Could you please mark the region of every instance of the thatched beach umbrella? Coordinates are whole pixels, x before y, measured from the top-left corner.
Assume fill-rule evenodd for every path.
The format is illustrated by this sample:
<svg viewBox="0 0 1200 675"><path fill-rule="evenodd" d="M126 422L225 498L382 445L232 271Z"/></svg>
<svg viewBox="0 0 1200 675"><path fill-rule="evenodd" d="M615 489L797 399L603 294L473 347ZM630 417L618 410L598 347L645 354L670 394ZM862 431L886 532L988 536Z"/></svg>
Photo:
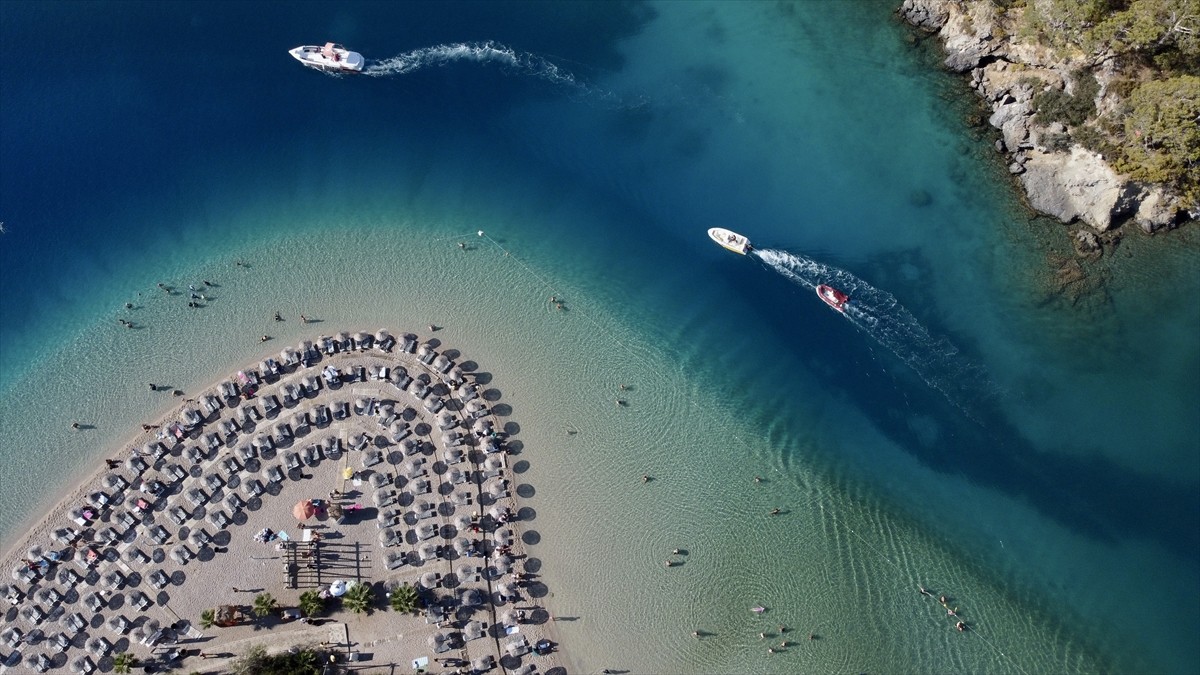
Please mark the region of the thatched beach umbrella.
<svg viewBox="0 0 1200 675"><path fill-rule="evenodd" d="M510 608L502 613L499 618L501 624L508 626L515 626L519 624L517 611Z"/></svg>
<svg viewBox="0 0 1200 675"><path fill-rule="evenodd" d="M417 529L417 533L418 539L423 541L431 538L437 535L439 529L437 524L433 523L427 523L420 525Z"/></svg>
<svg viewBox="0 0 1200 675"><path fill-rule="evenodd" d="M495 661L493 655L489 654L485 654L484 656L478 657L471 661L471 668L473 672L482 673L490 670L495 667Z"/></svg>
<svg viewBox="0 0 1200 675"><path fill-rule="evenodd" d="M420 475L424 472L424 459L420 457L415 457L408 460L406 460L403 466L404 467L405 475L411 478L414 478Z"/></svg>
<svg viewBox="0 0 1200 675"><path fill-rule="evenodd" d="M453 524L456 530L461 533L464 533L472 529L472 525L471 516L464 514L456 516L453 520Z"/></svg>
<svg viewBox="0 0 1200 675"><path fill-rule="evenodd" d="M391 439L394 443L400 443L410 432L408 424L400 421L397 421L390 425L388 432Z"/></svg>
<svg viewBox="0 0 1200 675"><path fill-rule="evenodd" d="M485 599L482 591L476 588L465 588L460 595L460 602L463 607L475 607L483 605Z"/></svg>
<svg viewBox="0 0 1200 675"><path fill-rule="evenodd" d="M380 488L389 484L390 480L388 476L380 472L376 472L371 475L369 481L373 488Z"/></svg>
<svg viewBox="0 0 1200 675"><path fill-rule="evenodd" d="M392 504L396 502L396 494L395 490L389 489L384 489L375 493L371 498L376 507L384 507Z"/></svg>
<svg viewBox="0 0 1200 675"><path fill-rule="evenodd" d="M458 583L463 584L467 584L472 583L479 574L475 569L475 565L468 565L464 564L455 568L454 576L458 578Z"/></svg>
<svg viewBox="0 0 1200 675"><path fill-rule="evenodd" d="M191 557L191 551L182 545L180 545L173 548L170 555L172 559L181 564L185 564Z"/></svg>
<svg viewBox="0 0 1200 675"><path fill-rule="evenodd" d="M466 555L471 547L471 542L464 537L459 537L454 540L452 545L455 551L461 555Z"/></svg>
<svg viewBox="0 0 1200 675"><path fill-rule="evenodd" d="M117 634L124 634L130 629L130 621L123 615L118 615L111 618L108 623L108 626L111 631Z"/></svg>
<svg viewBox="0 0 1200 675"><path fill-rule="evenodd" d="M477 620L472 620L465 625L463 629L463 636L464 640L469 641L484 637L485 634L483 626L481 622Z"/></svg>
<svg viewBox="0 0 1200 675"><path fill-rule="evenodd" d="M495 541L498 546L510 546L512 543L514 534L512 530L508 528L501 529L503 530L498 530L495 534Z"/></svg>
<svg viewBox="0 0 1200 675"><path fill-rule="evenodd" d="M395 509L387 509L385 510L381 510L376 519L379 528L389 527L398 523L400 513Z"/></svg>
<svg viewBox="0 0 1200 675"><path fill-rule="evenodd" d="M505 644L505 651L511 656L519 656L525 653L528 649L528 644L522 636L520 639L515 639Z"/></svg>
<svg viewBox="0 0 1200 675"><path fill-rule="evenodd" d="M496 589L502 598L514 598L518 593L517 585L511 581L505 580L496 585Z"/></svg>
<svg viewBox="0 0 1200 675"><path fill-rule="evenodd" d="M439 583L439 576L433 572L426 572L419 578L419 585L426 589L432 589L437 587Z"/></svg>
<svg viewBox="0 0 1200 675"><path fill-rule="evenodd" d="M418 551L420 557L422 561L427 561L436 559L438 556L437 551L438 547L430 542L421 546Z"/></svg>
<svg viewBox="0 0 1200 675"><path fill-rule="evenodd" d="M447 636L440 632L438 632L428 637L427 641L428 643L435 653L442 653L449 650L449 641Z"/></svg>
<svg viewBox="0 0 1200 675"><path fill-rule="evenodd" d="M398 543L396 531L392 528L388 527L379 531L378 536L380 543L385 547L390 547L395 545Z"/></svg>

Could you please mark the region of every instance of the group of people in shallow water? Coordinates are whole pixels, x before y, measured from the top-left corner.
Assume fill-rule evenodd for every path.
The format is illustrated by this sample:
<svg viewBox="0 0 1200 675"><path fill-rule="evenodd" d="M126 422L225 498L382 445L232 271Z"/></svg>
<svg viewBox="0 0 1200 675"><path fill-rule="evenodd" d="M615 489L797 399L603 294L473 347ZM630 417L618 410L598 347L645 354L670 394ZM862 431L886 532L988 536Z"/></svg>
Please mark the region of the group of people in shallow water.
<svg viewBox="0 0 1200 675"><path fill-rule="evenodd" d="M951 608L949 605L949 599L945 594L937 596L938 601L946 611L948 616L959 620L955 624L955 628L960 632L964 632L968 629L968 625L958 616L958 606ZM934 597L934 594L923 586L919 586L919 590L920 594L930 597Z"/></svg>

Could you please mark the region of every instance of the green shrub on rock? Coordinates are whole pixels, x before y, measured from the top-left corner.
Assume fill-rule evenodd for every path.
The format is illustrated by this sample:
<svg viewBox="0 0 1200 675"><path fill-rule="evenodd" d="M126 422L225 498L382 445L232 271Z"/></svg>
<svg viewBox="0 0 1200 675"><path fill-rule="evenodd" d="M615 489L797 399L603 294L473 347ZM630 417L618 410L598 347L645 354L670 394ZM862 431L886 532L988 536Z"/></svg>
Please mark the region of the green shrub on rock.
<svg viewBox="0 0 1200 675"><path fill-rule="evenodd" d="M1122 161L1115 168L1140 181L1173 183L1179 187L1188 201L1193 205L1200 202L1200 77L1184 75L1163 80L1148 82L1135 89L1128 100L1129 112L1123 120L1126 139Z"/></svg>

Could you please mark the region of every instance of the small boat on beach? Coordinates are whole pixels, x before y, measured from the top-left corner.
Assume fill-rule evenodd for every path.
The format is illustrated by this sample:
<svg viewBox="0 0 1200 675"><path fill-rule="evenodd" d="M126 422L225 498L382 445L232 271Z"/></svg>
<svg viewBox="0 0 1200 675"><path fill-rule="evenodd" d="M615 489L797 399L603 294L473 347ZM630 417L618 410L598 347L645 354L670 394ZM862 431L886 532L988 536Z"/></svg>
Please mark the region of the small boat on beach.
<svg viewBox="0 0 1200 675"><path fill-rule="evenodd" d="M708 234L713 241L727 250L744 255L751 249L751 245L747 237L724 228L715 227L708 230Z"/></svg>
<svg viewBox="0 0 1200 675"><path fill-rule="evenodd" d="M356 52L350 51L340 44L328 42L323 46L315 46L311 45L301 46L289 50L289 54L306 66L328 72L343 72L354 73L361 72L365 63L363 56Z"/></svg>
<svg viewBox="0 0 1200 675"><path fill-rule="evenodd" d="M849 296L841 291L827 285L822 284L816 287L816 293L824 302L837 311L843 313L845 312L845 306L850 300Z"/></svg>

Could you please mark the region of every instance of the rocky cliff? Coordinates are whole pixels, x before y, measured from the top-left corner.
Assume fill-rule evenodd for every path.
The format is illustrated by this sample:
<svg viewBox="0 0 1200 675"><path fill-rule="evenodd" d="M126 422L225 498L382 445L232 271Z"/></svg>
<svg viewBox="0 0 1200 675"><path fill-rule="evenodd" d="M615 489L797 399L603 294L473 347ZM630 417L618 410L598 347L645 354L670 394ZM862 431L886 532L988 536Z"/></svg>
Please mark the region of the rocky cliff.
<svg viewBox="0 0 1200 675"><path fill-rule="evenodd" d="M1001 14L989 0L904 0L898 12L904 20L939 37L947 54L944 64L949 70L969 76L973 88L993 110L988 122L1002 133L996 149L1011 157L1010 172L1018 176L1033 208L1067 223L1081 221L1100 233L1131 220L1147 232L1172 227L1188 217L1180 199L1160 185L1136 183L1117 173L1100 155L1077 144L1064 143L1066 127L1059 123L1041 124L1035 121L1034 96L1050 88L1069 91L1074 84L1070 75L1082 67L1093 71L1102 90L1096 94L1097 104L1105 104L1105 67L1058 54L1034 41L1017 39L1012 10Z"/></svg>

